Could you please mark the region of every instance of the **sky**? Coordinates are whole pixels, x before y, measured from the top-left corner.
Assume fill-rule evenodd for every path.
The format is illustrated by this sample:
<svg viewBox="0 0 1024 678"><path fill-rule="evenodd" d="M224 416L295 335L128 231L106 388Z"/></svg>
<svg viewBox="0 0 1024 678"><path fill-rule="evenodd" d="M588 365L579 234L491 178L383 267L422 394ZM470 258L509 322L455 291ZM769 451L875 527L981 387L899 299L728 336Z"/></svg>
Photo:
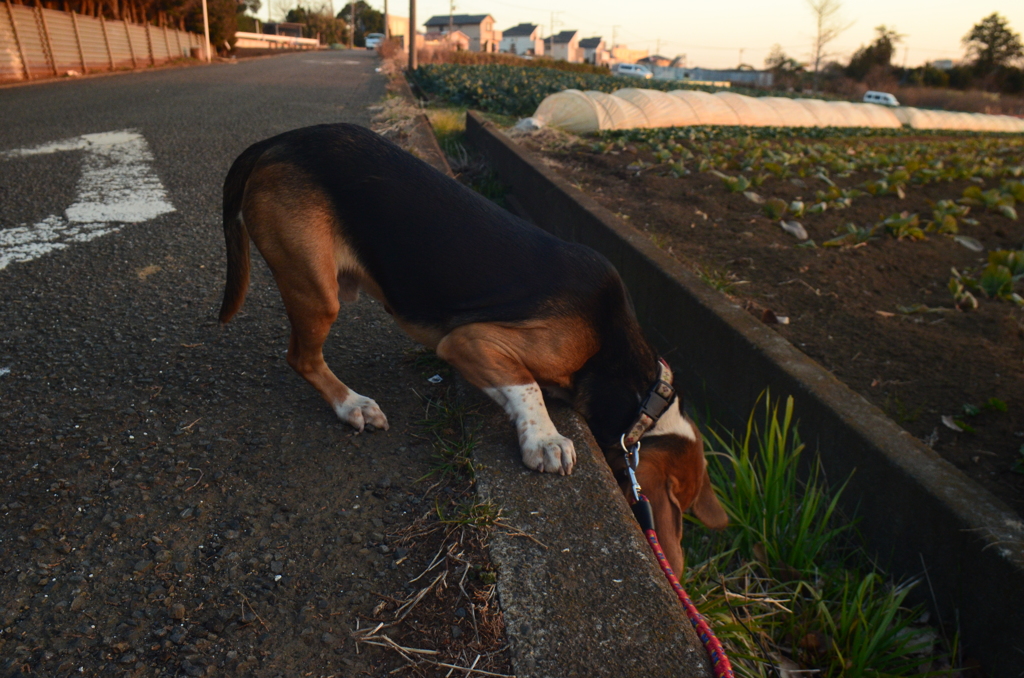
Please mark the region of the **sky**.
<svg viewBox="0 0 1024 678"><path fill-rule="evenodd" d="M671 57L686 54L689 67L732 68L742 62L761 69L773 44L780 44L786 54L804 63L809 60L815 24L805 0L722 0L707 2L683 2L679 0L635 0L631 2L600 0L562 0L549 4L535 0L455 0L455 13L492 15L501 31L523 22L540 24L546 37L554 21L554 30L578 29L583 37L600 36L632 48L647 49ZM976 23L993 12L1000 13L1017 33L1024 31L1024 0L984 0L980 3L953 0L845 0L839 15L851 26L827 47L836 59L845 62L856 49L873 41L876 27L883 24L905 35L893 63L914 67L933 60L963 58L962 39ZM420 25L434 15L449 15L449 0L418 0L417 15ZM408 3L403 0L389 0L389 12L408 17ZM295 4L295 0L273 0L274 18ZM367 0L369 5L383 11L385 0ZM336 12L349 0L334 0ZM266 0L260 18L267 18Z"/></svg>

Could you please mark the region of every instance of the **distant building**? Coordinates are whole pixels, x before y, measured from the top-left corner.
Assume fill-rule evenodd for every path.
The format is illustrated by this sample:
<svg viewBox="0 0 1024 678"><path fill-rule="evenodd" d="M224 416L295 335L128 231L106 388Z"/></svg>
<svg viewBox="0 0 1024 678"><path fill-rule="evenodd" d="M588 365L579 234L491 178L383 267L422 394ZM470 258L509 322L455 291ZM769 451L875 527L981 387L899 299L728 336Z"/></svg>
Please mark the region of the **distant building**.
<svg viewBox="0 0 1024 678"><path fill-rule="evenodd" d="M544 42L540 37L540 27L533 24L523 23L503 31L499 51L520 55L542 56L545 52Z"/></svg>
<svg viewBox="0 0 1024 678"><path fill-rule="evenodd" d="M771 87L774 81L774 74L770 71L765 71L741 69L721 70L694 68L681 68L650 66L655 79L709 83L726 83L751 87Z"/></svg>
<svg viewBox="0 0 1024 678"><path fill-rule="evenodd" d="M672 66L672 59L659 55L652 55L641 58L634 63L651 67L651 66L666 67Z"/></svg>
<svg viewBox="0 0 1024 678"><path fill-rule="evenodd" d="M393 14L387 14L387 33L388 37L394 39L402 41L402 49L407 51L408 47L409 23L408 17L400 16Z"/></svg>
<svg viewBox="0 0 1024 678"><path fill-rule="evenodd" d="M553 58L567 61L573 63L581 63L583 60L583 51L579 46L579 35L577 30L566 30L552 37L545 39L545 49L547 54Z"/></svg>
<svg viewBox="0 0 1024 678"><path fill-rule="evenodd" d="M262 24L262 33L268 35L275 35L299 38L303 38L303 30L306 24L298 23L281 22L279 23L266 23Z"/></svg>
<svg viewBox="0 0 1024 678"><path fill-rule="evenodd" d="M424 25L429 33L433 32L448 33L449 29L463 32L470 40L469 51L480 52L497 52L501 43L502 35L501 31L494 30L494 18L490 15L472 15L458 14L453 16L443 15L433 16Z"/></svg>
<svg viewBox="0 0 1024 678"><path fill-rule="evenodd" d="M460 30L456 30L452 32L431 31L425 34L424 39L424 47L431 47L438 49L456 51L470 51L472 42L470 37Z"/></svg>
<svg viewBox="0 0 1024 678"><path fill-rule="evenodd" d="M602 37L592 37L583 39L579 41L579 47L584 51L583 60L587 63L600 66L607 65L610 60L610 54Z"/></svg>
<svg viewBox="0 0 1024 678"><path fill-rule="evenodd" d="M954 66L953 60L945 59L943 60L937 60L929 62L928 66L929 65L933 68L940 70L951 70Z"/></svg>
<svg viewBox="0 0 1024 678"><path fill-rule="evenodd" d="M617 63L635 63L649 55L649 50L638 50L630 49L624 45L616 45L611 48L611 61Z"/></svg>

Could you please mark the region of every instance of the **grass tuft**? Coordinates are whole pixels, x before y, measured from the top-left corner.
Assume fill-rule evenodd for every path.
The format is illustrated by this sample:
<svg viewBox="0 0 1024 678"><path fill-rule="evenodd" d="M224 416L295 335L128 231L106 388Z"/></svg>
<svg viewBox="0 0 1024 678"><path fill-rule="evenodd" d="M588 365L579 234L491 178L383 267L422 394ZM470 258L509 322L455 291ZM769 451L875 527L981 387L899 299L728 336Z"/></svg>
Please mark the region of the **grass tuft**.
<svg viewBox="0 0 1024 678"><path fill-rule="evenodd" d="M817 457L810 459L798 433L792 397L782 405L765 394L739 435L712 430L707 437L709 472L731 521L726 531L712 535L699 530L687 530L683 543L688 563L686 588L729 652L738 676L764 678L798 670L827 678L948 675L951 655L935 648L938 632L920 623L922 608L906 606L905 599L916 582L894 582L886 578L857 547L855 523L840 514L836 505L849 480L830 490Z"/></svg>
<svg viewBox="0 0 1024 678"><path fill-rule="evenodd" d="M424 478L438 475L442 481L454 478L472 481L475 479L475 470L472 458L472 452L477 443L476 435L477 429L467 425L467 409L451 397L447 391L444 397L437 399L423 396L426 408L425 417L419 423L431 438L434 450L434 461L433 468Z"/></svg>

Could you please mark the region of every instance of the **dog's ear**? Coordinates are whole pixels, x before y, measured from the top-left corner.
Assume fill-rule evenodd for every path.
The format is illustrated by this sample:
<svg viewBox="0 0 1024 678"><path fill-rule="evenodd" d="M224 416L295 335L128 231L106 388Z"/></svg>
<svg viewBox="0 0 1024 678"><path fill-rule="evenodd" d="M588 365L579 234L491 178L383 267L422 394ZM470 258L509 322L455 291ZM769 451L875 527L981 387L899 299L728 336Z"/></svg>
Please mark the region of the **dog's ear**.
<svg viewBox="0 0 1024 678"><path fill-rule="evenodd" d="M728 524L728 516L716 497L706 466L705 467L699 492L692 508L694 515L707 527L713 529L724 529Z"/></svg>
<svg viewBox="0 0 1024 678"><path fill-rule="evenodd" d="M671 475L667 475L664 482L664 497L655 508L655 515L656 529L662 548L675 574L682 581L685 562L685 555L682 549L681 542L683 535L683 515L684 509L681 505L678 498L679 482Z"/></svg>

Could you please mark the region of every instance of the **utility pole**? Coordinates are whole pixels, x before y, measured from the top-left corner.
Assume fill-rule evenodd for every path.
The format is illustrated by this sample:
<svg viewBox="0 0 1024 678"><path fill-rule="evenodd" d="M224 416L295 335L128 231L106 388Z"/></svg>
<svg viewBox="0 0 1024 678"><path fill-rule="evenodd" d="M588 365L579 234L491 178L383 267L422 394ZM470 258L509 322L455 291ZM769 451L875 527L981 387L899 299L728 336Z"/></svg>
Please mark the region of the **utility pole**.
<svg viewBox="0 0 1024 678"><path fill-rule="evenodd" d="M551 11L550 28L550 35L552 47L552 51L554 44L553 39L555 35L554 31L556 23L556 15L564 12L561 11ZM559 26L561 23L559 20Z"/></svg>
<svg viewBox="0 0 1024 678"><path fill-rule="evenodd" d="M389 21L388 4L388 0L384 0L384 30L385 40L390 39Z"/></svg>
<svg viewBox="0 0 1024 678"><path fill-rule="evenodd" d="M738 66L741 66L743 63L743 54L745 50L745 48L740 48L739 51L739 57Z"/></svg>
<svg viewBox="0 0 1024 678"><path fill-rule="evenodd" d="M204 24L204 30L205 40L204 51L207 63L211 63L212 57L210 51L209 22L207 0L202 0L202 4Z"/></svg>
<svg viewBox="0 0 1024 678"><path fill-rule="evenodd" d="M349 49L354 49L354 35L356 28L356 0L350 0L350 18L349 43Z"/></svg>
<svg viewBox="0 0 1024 678"><path fill-rule="evenodd" d="M418 66L417 56L416 41L417 34L416 29L416 0L410 0L409 17L409 27L408 31L409 35L409 59L408 70L412 72L416 71Z"/></svg>
<svg viewBox="0 0 1024 678"><path fill-rule="evenodd" d="M656 38L656 46L655 55L660 55L661 52L660 47L661 42L660 38Z"/></svg>
<svg viewBox="0 0 1024 678"><path fill-rule="evenodd" d="M449 37L453 32L453 20L455 5L455 0L450 0L449 5L449 20L448 31Z"/></svg>

